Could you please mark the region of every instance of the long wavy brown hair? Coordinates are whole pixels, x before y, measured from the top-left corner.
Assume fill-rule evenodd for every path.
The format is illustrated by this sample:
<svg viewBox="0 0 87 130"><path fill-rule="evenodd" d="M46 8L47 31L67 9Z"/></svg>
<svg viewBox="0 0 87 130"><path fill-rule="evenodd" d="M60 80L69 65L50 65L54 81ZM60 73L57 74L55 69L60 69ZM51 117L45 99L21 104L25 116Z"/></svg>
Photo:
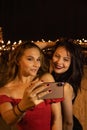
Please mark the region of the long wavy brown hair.
<svg viewBox="0 0 87 130"><path fill-rule="evenodd" d="M47 67L46 63L47 65L46 60L42 51L38 46L33 43L29 41L25 42L24 42L17 46L12 52L9 57L8 65L6 70L0 77L0 85L1 87L13 80L14 80L18 73L19 68L17 64L17 63L20 59L20 58L24 53L26 49L35 48L37 48L38 49L40 53L41 63L41 67L39 68L39 72L38 70L37 76L41 76L44 72L45 73L49 71L48 69L48 65Z"/></svg>

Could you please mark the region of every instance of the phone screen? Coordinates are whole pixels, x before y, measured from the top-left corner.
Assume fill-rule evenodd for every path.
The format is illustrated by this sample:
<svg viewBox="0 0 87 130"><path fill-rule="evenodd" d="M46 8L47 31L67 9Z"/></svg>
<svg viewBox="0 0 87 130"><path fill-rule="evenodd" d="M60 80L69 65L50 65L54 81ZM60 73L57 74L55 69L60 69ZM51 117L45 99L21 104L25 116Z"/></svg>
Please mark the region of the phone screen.
<svg viewBox="0 0 87 130"><path fill-rule="evenodd" d="M42 97L42 99L50 99L63 98L64 96L64 92L63 85L64 87L64 82L47 82L43 84L49 84L49 88L48 86L45 90L47 90L52 91L50 93Z"/></svg>

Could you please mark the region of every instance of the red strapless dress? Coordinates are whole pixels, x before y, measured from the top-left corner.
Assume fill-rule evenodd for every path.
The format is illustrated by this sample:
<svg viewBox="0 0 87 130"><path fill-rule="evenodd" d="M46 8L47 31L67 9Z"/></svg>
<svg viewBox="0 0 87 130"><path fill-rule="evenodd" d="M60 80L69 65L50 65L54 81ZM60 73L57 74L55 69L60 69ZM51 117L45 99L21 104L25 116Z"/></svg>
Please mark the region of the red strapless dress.
<svg viewBox="0 0 87 130"><path fill-rule="evenodd" d="M17 123L18 130L51 130L51 124L50 126L51 120L51 104L57 102L63 101L63 98L59 98L59 99L50 100L46 100L38 105L33 109L29 110L27 110L25 114L18 124ZM14 106L19 103L21 99L14 99L5 95L0 95L0 104L4 103L5 102L9 102Z"/></svg>

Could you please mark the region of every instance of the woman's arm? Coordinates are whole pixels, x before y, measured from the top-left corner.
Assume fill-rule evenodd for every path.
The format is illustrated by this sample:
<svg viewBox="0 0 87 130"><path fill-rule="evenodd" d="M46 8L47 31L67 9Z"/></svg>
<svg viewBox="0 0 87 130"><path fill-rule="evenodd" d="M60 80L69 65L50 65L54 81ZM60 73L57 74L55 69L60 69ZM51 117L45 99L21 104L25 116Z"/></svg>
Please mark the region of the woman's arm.
<svg viewBox="0 0 87 130"><path fill-rule="evenodd" d="M2 103L0 106L0 113L3 119L8 125L12 125L16 123L22 116L24 113L20 113L19 111L18 115L15 114L13 109L16 108L12 106L10 102L4 102L6 103Z"/></svg>
<svg viewBox="0 0 87 130"><path fill-rule="evenodd" d="M73 110L72 103L73 93L73 89L71 85L70 87L70 85L66 83L64 87L64 101L62 103L63 117L63 130L72 130L73 128L73 111L72 108Z"/></svg>
<svg viewBox="0 0 87 130"><path fill-rule="evenodd" d="M18 122L25 113L27 109L30 109L35 106L39 104L40 103L40 99L39 101L37 94L40 95L37 93L41 93L40 97L41 97L49 93L49 91L47 91L43 92L44 88L43 84L42 86L43 82L44 81L38 80L36 80L32 82L32 84L25 89L24 94L22 99L18 104L14 106L9 102L6 101L6 102L0 104L0 113L2 117L5 121L7 124L12 125ZM40 86L41 84L41 87L36 87L39 86Z"/></svg>
<svg viewBox="0 0 87 130"><path fill-rule="evenodd" d="M57 103L52 103L51 107L52 109L52 130L62 130L62 120L61 107L61 103L59 102ZM55 82L55 81L52 75L48 73L48 74L43 75L41 78L44 82Z"/></svg>
<svg viewBox="0 0 87 130"><path fill-rule="evenodd" d="M57 103L53 103L52 106L52 130L62 130L62 118L61 107L61 103L59 102Z"/></svg>

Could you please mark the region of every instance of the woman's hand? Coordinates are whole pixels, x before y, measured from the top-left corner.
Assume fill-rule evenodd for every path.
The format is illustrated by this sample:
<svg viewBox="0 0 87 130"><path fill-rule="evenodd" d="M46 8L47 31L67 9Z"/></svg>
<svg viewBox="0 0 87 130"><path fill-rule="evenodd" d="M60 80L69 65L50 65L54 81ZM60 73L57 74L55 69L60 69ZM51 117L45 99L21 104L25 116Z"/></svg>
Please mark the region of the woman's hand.
<svg viewBox="0 0 87 130"><path fill-rule="evenodd" d="M23 98L20 102L19 105L22 111L23 109L23 111L29 108L33 107L38 104L41 103L39 102L42 97L50 92L49 90L45 90L44 92L44 88L45 89L50 86L48 85L43 84L44 82L40 80L36 79L36 80L32 82L29 86L29 87L26 88L24 93Z"/></svg>

